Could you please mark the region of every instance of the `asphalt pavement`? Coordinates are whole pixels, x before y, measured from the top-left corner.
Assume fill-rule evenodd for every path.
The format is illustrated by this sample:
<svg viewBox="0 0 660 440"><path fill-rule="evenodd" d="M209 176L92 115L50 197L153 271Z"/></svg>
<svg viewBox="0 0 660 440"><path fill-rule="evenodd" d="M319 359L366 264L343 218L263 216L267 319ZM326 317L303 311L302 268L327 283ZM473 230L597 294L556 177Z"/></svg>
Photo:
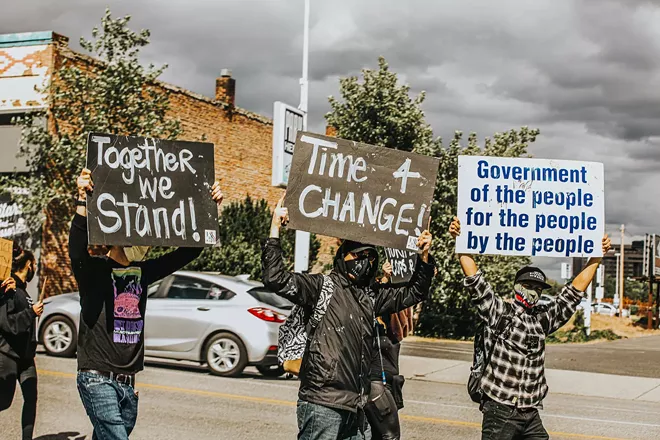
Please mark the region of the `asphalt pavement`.
<svg viewBox="0 0 660 440"><path fill-rule="evenodd" d="M570 370L597 373L654 378L660 378L660 336L647 336L643 337L583 344L548 344L546 351L546 369ZM471 342L449 341L431 341L414 339L413 341L403 341L401 355L453 360L472 361L473 346Z"/></svg>
<svg viewBox="0 0 660 440"><path fill-rule="evenodd" d="M140 400L138 424L131 438L136 440L173 439L254 439L265 440L294 439L296 435L295 409L297 380L267 379L250 370L243 377L232 379L209 376L203 369L187 366L150 363L138 377ZM551 393L546 400L542 418L553 439L660 439L660 403L555 394ZM407 404L402 413L403 439L479 439L481 414L467 396L464 385L431 382L423 380L407 380L404 391ZM36 358L39 374L39 399L36 440L50 440L91 439L91 429L75 389L75 359L59 359L40 355ZM0 414L0 439L19 439L21 399L19 390L12 408Z"/></svg>

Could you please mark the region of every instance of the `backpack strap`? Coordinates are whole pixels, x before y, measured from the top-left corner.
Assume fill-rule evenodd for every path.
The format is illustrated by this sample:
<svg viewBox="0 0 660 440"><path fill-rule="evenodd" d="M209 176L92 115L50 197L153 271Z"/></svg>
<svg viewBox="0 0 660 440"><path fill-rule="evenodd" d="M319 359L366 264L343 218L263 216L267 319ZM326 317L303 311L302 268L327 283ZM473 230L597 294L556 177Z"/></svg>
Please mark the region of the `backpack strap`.
<svg viewBox="0 0 660 440"><path fill-rule="evenodd" d="M316 328L320 323L326 312L335 289L334 283L330 277L331 276L323 275L323 282L320 294L316 304L309 318L309 323L312 328Z"/></svg>

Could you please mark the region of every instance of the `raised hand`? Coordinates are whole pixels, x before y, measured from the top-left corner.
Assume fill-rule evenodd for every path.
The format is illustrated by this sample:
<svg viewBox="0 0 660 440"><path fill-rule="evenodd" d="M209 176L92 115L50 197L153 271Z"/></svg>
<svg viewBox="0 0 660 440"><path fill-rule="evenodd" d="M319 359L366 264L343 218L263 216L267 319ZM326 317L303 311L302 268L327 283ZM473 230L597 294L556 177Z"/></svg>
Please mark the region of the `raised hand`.
<svg viewBox="0 0 660 440"><path fill-rule="evenodd" d="M270 238L279 238L279 234L281 226L286 226L289 220L288 209L283 206L284 199L285 195L283 195L279 201L273 213L271 225L271 231Z"/></svg>
<svg viewBox="0 0 660 440"><path fill-rule="evenodd" d="M417 246L422 252L421 257L423 262L428 263L429 252L430 250L433 238L432 234L426 229L418 238Z"/></svg>
<svg viewBox="0 0 660 440"><path fill-rule="evenodd" d="M79 199L86 200L87 192L92 192L94 187L91 175L91 171L85 167L81 172L81 174L77 177L76 184L77 186Z"/></svg>
<svg viewBox="0 0 660 440"><path fill-rule="evenodd" d="M602 240L602 249L603 255L607 254L607 253L611 248L611 241L608 235L606 234L605 234Z"/></svg>
<svg viewBox="0 0 660 440"><path fill-rule="evenodd" d="M219 205L223 202L224 196L220 188L220 182L216 180L213 185L211 189L211 195L213 200Z"/></svg>
<svg viewBox="0 0 660 440"><path fill-rule="evenodd" d="M11 277L9 277L0 284L0 290L4 293L11 291L16 289L16 284L15 280Z"/></svg>
<svg viewBox="0 0 660 440"><path fill-rule="evenodd" d="M458 217L454 217L449 227L449 232L451 236L455 239L460 235L460 230L461 226L460 225L460 221Z"/></svg>

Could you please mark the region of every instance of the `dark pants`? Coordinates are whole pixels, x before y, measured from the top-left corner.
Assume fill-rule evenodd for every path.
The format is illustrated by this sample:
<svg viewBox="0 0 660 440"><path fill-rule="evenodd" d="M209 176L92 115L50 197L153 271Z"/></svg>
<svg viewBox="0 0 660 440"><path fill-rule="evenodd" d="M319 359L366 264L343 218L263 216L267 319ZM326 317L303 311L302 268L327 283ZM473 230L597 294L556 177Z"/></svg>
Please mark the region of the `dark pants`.
<svg viewBox="0 0 660 440"><path fill-rule="evenodd" d="M4 355L0 354L0 411L8 409L12 404L15 392L17 381L20 385L24 401L22 413L22 436L23 440L32 440L36 416L37 398L37 376L35 364L33 359L22 361L18 361Z"/></svg>
<svg viewBox="0 0 660 440"><path fill-rule="evenodd" d="M380 381L372 381L369 401L365 410L367 418L371 427L372 440L399 440L401 436L397 405L391 391Z"/></svg>
<svg viewBox="0 0 660 440"><path fill-rule="evenodd" d="M345 410L340 410L304 401L299 400L297 406L298 440L356 440L369 439L359 430L361 422L365 428L364 418L355 413Z"/></svg>
<svg viewBox="0 0 660 440"><path fill-rule="evenodd" d="M498 403L488 399L483 406L482 440L548 440L549 436L542 423L537 409L520 409Z"/></svg>
<svg viewBox="0 0 660 440"><path fill-rule="evenodd" d="M93 440L127 440L136 423L138 408L138 398L132 386L123 384L99 375L87 372L78 372L77 383L79 393L83 404L93 426Z"/></svg>

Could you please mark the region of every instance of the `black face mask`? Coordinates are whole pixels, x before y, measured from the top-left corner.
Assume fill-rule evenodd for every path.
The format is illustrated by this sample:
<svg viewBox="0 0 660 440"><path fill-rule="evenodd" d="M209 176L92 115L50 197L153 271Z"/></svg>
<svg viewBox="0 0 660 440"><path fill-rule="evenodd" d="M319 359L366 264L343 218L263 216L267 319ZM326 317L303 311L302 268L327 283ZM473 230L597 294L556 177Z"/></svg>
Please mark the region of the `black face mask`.
<svg viewBox="0 0 660 440"><path fill-rule="evenodd" d="M26 283L28 283L32 281L35 275L35 271L33 266L31 266L31 268L27 271L26 278Z"/></svg>
<svg viewBox="0 0 660 440"><path fill-rule="evenodd" d="M345 261L347 272L350 276L351 281L358 285L366 285L370 281L371 275L372 264L368 257L363 258Z"/></svg>

